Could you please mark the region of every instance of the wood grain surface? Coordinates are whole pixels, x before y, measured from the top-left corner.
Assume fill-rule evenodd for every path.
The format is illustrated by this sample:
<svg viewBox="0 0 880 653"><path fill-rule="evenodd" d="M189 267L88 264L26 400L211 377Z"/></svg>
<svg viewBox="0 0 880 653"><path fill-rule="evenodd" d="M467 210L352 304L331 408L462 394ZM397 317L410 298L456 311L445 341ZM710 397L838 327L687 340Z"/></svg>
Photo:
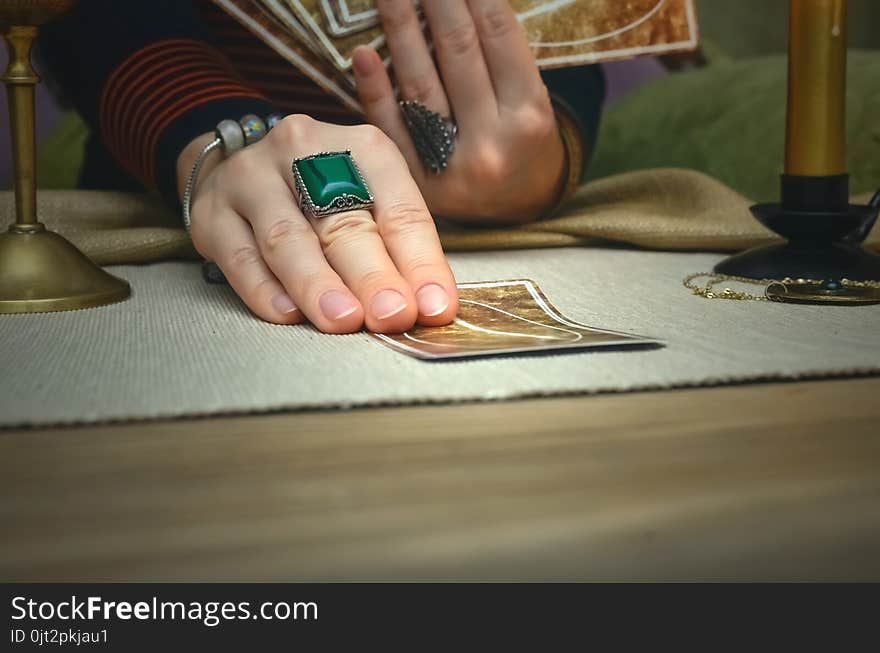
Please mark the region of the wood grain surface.
<svg viewBox="0 0 880 653"><path fill-rule="evenodd" d="M0 577L4 580L394 580L406 579L582 580L880 580L880 378L436 407L391 408L57 430L0 432L0 475L2 479Z"/></svg>

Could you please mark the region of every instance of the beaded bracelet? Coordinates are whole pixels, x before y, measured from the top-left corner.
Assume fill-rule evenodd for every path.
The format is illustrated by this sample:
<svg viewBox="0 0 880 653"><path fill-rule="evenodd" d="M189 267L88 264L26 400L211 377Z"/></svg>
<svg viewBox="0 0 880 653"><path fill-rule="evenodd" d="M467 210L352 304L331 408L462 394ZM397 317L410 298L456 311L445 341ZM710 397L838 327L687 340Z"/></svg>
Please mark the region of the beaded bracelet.
<svg viewBox="0 0 880 653"><path fill-rule="evenodd" d="M199 173L208 155L215 150L222 148L224 156L228 156L260 140L283 119L283 115L275 113L269 116L264 120L253 114L249 114L243 117L238 121L228 119L220 122L215 129L215 138L202 149L196 159L187 181L182 202L183 208L183 221L188 234L190 231L192 202L195 188Z"/></svg>

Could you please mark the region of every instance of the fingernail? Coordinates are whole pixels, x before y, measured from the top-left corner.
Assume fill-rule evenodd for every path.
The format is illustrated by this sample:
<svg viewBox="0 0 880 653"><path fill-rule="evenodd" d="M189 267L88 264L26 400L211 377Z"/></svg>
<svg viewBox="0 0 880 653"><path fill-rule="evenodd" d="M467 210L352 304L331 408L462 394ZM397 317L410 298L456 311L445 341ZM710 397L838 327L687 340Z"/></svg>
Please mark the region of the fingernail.
<svg viewBox="0 0 880 653"><path fill-rule="evenodd" d="M320 298L319 303L321 310L328 319L333 321L341 319L354 313L358 309L358 305L353 297L338 291L332 290L327 292Z"/></svg>
<svg viewBox="0 0 880 653"><path fill-rule="evenodd" d="M381 320L387 319L398 314L407 308L407 304L404 298L399 292L392 290L386 290L377 294L372 301L371 311L375 318Z"/></svg>
<svg viewBox="0 0 880 653"><path fill-rule="evenodd" d="M281 293L272 298L272 305L280 314L289 314L298 310L291 298L285 293Z"/></svg>
<svg viewBox="0 0 880 653"><path fill-rule="evenodd" d="M367 76L371 74L373 70L373 60L372 53L368 52L368 48L364 47L355 52L352 58L353 65L357 73L362 76Z"/></svg>
<svg viewBox="0 0 880 653"><path fill-rule="evenodd" d="M440 286L436 284L429 284L420 289L416 295L421 315L425 317L431 317L439 315L445 311L449 306L449 297L445 290Z"/></svg>

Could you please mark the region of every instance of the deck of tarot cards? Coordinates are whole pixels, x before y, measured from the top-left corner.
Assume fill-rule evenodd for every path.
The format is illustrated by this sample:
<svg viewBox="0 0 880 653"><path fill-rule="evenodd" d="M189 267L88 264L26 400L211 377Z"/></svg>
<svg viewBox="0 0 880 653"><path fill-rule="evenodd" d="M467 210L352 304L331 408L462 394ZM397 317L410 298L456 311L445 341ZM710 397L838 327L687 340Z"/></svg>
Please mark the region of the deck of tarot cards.
<svg viewBox="0 0 880 653"><path fill-rule="evenodd" d="M509 0L526 32L539 66L543 68L571 66L650 55L667 54L694 51L698 44L698 31L693 0L519 0ZM354 86L351 55L356 46L367 44L373 47L388 61L382 30L374 0L213 0L304 74L353 109L360 110Z"/></svg>

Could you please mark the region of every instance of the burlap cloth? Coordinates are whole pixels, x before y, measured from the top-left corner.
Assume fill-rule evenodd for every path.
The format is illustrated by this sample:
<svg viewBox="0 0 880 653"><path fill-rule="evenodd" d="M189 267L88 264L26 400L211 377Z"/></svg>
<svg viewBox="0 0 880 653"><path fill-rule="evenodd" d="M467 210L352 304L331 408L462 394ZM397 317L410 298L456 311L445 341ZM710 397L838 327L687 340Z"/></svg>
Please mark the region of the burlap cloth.
<svg viewBox="0 0 880 653"><path fill-rule="evenodd" d="M651 248L720 250L744 247L772 239L748 216L748 201L700 174L671 170L631 174L595 183L585 189L560 219L513 230L444 232L449 250L487 248L510 251L452 252L448 258L458 281L533 278L561 312L579 323L661 339L667 346L658 349L494 358L438 364L421 362L385 348L365 332L340 337L322 334L309 325L286 327L267 324L251 315L229 287L205 284L198 263L169 261L148 265L114 265L109 271L130 281L134 293L128 301L94 310L0 317L0 426L66 424L320 408L504 399L577 393L617 392L775 379L796 379L880 373L880 306L833 308L759 302L712 301L694 296L681 286L684 275L709 270L725 255L718 253L638 251L621 247L510 250L616 240ZM42 192L40 215L101 263L138 263L193 254L175 218L145 198L98 193ZM11 200L0 204L8 215Z"/></svg>
<svg viewBox="0 0 880 653"><path fill-rule="evenodd" d="M468 228L441 225L441 237L446 251L465 251L575 246L614 241L652 249L687 251L733 251L775 241L777 237L754 220L749 211L751 201L710 177L694 171L673 169L659 169L621 174L585 185L556 218L524 226L499 230ZM192 258L196 256L179 219L151 197L117 193L73 191L43 191L38 195L39 215L46 224L69 238L96 262L103 264L145 263L169 259ZM12 222L14 205L10 192L0 194L0 223ZM880 227L875 227L868 240L870 249L880 250Z"/></svg>

